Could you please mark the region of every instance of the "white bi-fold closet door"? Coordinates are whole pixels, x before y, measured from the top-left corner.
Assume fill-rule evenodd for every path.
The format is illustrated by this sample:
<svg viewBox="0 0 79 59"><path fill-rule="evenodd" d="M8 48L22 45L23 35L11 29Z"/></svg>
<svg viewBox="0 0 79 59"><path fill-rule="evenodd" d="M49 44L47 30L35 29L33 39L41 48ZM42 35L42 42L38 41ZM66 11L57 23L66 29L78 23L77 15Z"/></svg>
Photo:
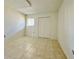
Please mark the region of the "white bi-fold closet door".
<svg viewBox="0 0 79 59"><path fill-rule="evenodd" d="M50 17L39 17L38 20L38 37L50 38L51 34L51 21Z"/></svg>

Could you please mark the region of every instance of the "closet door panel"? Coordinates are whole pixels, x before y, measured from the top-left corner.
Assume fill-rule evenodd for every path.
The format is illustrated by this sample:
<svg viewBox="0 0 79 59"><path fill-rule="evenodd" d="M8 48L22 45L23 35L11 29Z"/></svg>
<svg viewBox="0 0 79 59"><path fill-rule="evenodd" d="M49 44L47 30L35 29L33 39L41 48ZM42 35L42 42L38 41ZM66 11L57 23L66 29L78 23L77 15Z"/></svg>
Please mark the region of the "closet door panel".
<svg viewBox="0 0 79 59"><path fill-rule="evenodd" d="M50 18L39 18L38 23L38 28L39 34L38 32L39 37L41 37L50 38L51 34L50 36L51 30L51 23Z"/></svg>

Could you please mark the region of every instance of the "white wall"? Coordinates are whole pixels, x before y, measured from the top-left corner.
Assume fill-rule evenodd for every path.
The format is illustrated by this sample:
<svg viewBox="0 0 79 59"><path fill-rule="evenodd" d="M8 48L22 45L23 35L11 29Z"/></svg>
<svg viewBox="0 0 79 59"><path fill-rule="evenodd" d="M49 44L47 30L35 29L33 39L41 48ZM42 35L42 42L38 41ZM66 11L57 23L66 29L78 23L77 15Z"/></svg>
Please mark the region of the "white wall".
<svg viewBox="0 0 79 59"><path fill-rule="evenodd" d="M38 37L38 18L41 17L48 17L49 15L50 19L49 17L50 20L48 21L51 21L51 28L50 31L51 31L50 35L51 33L50 38L55 39L57 38L57 12L53 12L55 13L46 13L38 14L28 15L28 18L34 18L35 20L35 26L33 27L27 27L27 35L32 35L36 37Z"/></svg>
<svg viewBox="0 0 79 59"><path fill-rule="evenodd" d="M25 16L15 10L10 8L11 7L7 6L9 7L5 6L5 16L4 23L5 21L4 28L5 26L4 32L6 33L4 33L6 36L6 38L13 36L15 34L20 31L24 29L25 24L24 20L25 21L24 17Z"/></svg>
<svg viewBox="0 0 79 59"><path fill-rule="evenodd" d="M74 1L72 0L64 0L64 1L59 10L58 15L58 38L61 46L63 50L68 58L69 59L74 59L72 52L72 48L74 51Z"/></svg>

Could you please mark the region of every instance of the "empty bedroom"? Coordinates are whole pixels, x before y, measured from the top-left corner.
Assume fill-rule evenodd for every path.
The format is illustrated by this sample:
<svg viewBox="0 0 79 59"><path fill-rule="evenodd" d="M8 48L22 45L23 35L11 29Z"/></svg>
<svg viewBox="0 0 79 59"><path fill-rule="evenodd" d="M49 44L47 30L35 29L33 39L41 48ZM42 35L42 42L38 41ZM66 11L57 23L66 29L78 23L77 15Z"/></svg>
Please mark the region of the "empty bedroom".
<svg viewBox="0 0 79 59"><path fill-rule="evenodd" d="M5 0L4 3L4 29L5 27L4 32L4 39L5 37L4 44L4 58L7 59L74 59L74 0Z"/></svg>

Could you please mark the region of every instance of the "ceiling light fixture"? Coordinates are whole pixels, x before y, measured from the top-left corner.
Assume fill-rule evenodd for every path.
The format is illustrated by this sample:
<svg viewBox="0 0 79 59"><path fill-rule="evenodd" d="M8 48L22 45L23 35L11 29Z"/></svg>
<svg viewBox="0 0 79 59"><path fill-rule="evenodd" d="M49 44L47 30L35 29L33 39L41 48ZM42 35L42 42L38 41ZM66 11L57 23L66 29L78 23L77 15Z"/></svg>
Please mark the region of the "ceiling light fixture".
<svg viewBox="0 0 79 59"><path fill-rule="evenodd" d="M26 3L29 5L27 6L32 6L31 2L28 0L26 0Z"/></svg>

